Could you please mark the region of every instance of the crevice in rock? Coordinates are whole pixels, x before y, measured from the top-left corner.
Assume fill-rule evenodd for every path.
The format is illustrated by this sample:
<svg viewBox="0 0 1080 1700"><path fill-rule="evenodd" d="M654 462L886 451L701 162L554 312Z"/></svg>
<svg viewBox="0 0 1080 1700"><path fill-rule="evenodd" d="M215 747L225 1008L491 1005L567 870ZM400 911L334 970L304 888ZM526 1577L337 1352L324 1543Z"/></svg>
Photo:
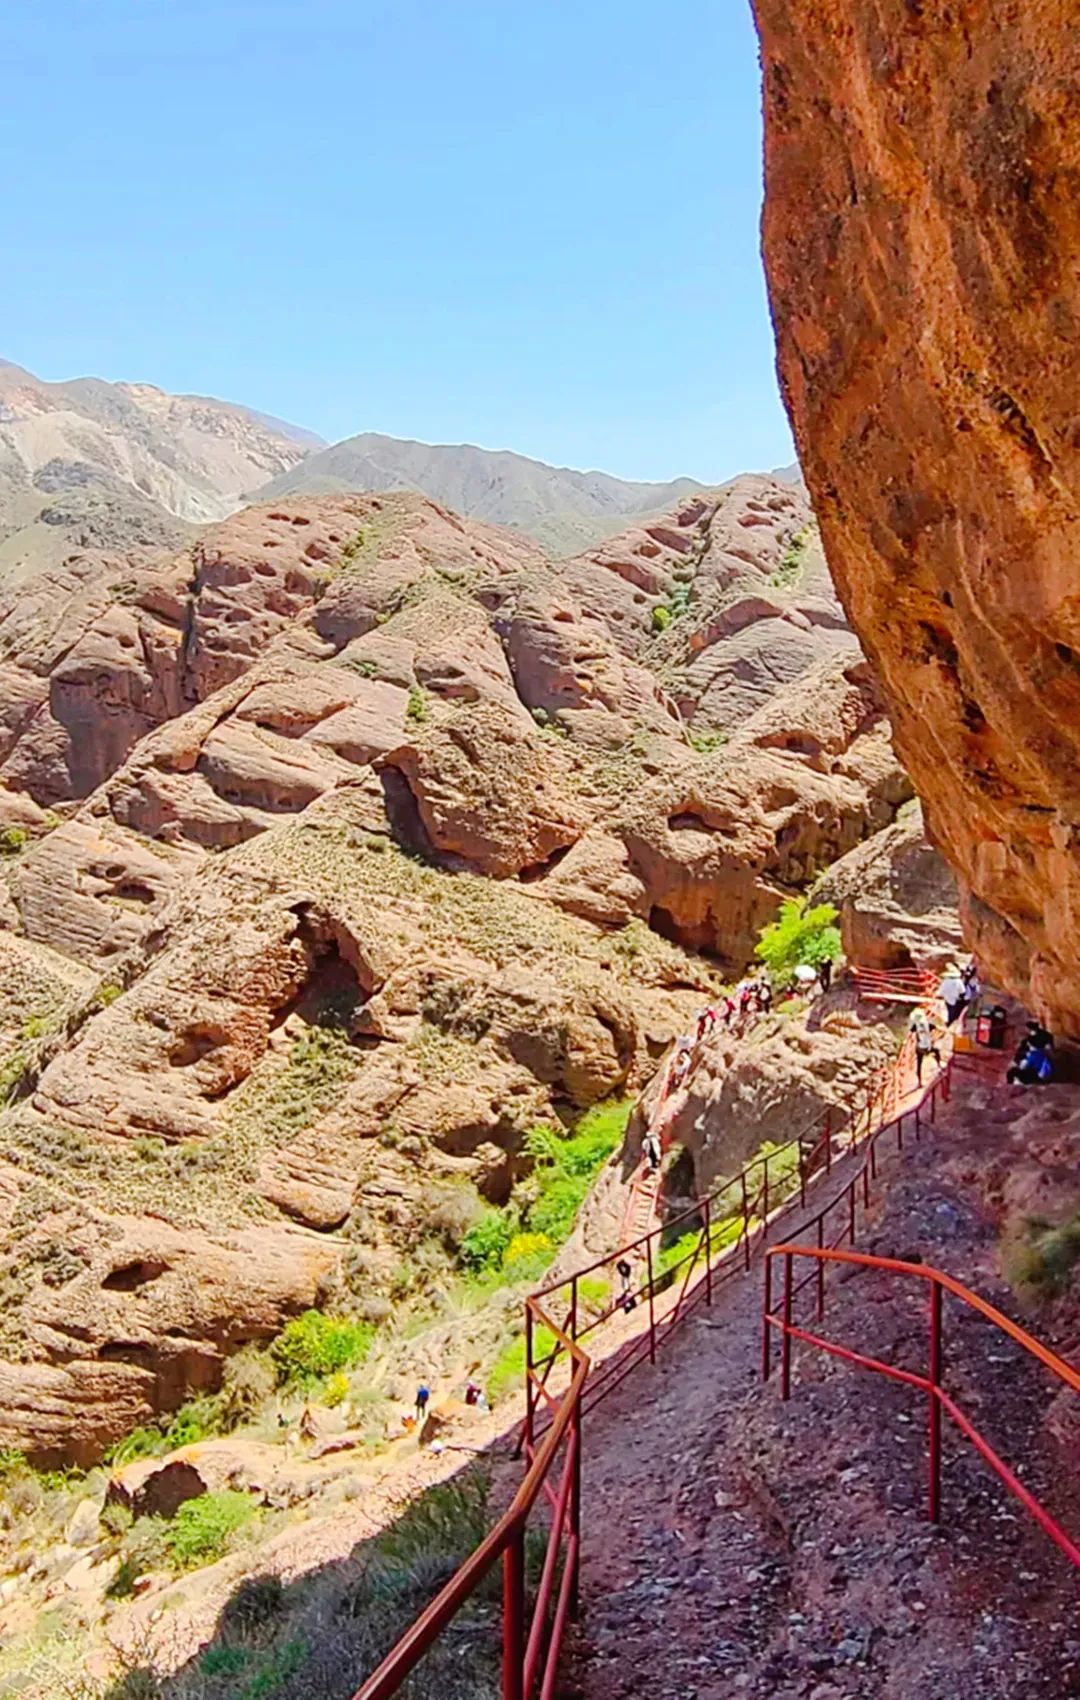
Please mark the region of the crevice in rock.
<svg viewBox="0 0 1080 1700"><path fill-rule="evenodd" d="M149 1345L135 1342L109 1342L100 1347L97 1355L100 1362L107 1363L121 1363L154 1372L159 1368L157 1348Z"/></svg>
<svg viewBox="0 0 1080 1700"><path fill-rule="evenodd" d="M435 866L442 865L442 859L423 822L417 800L403 773L395 766L385 765L379 773L388 821L395 841L406 851Z"/></svg>
<svg viewBox="0 0 1080 1700"><path fill-rule="evenodd" d="M150 1259L139 1259L111 1271L101 1282L102 1289L109 1291L132 1292L155 1281L168 1271L169 1266L164 1260Z"/></svg>
<svg viewBox="0 0 1080 1700"><path fill-rule="evenodd" d="M572 846L566 845L558 848L548 857L544 860L521 869L518 876L520 883L527 884L536 882L552 871L564 860Z"/></svg>

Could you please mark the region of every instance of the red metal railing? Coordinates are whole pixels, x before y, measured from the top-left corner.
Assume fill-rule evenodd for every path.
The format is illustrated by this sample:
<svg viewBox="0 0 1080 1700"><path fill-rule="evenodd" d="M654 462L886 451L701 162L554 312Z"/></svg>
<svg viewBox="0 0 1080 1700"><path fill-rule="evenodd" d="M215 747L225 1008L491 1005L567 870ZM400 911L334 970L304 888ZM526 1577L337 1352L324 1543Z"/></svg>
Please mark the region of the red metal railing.
<svg viewBox="0 0 1080 1700"><path fill-rule="evenodd" d="M749 1268L756 1250L792 1212L806 1208L808 1188L817 1176L830 1174L834 1163L862 1147L866 1154L841 1194L826 1207L826 1214L842 1202L846 1214L856 1187L861 1187L866 1205L878 1170L878 1140L892 1129L902 1147L905 1121L918 1128L924 1108L934 1117L938 1095L948 1098L950 1060L927 1084L920 1097L901 1111L906 1085L914 1069L913 1039L909 1035L893 1063L877 1070L857 1102L846 1110L830 1109L799 1136L751 1160L735 1177L631 1242L539 1290L533 1297L563 1312L562 1337L581 1343L622 1314L644 1311L647 1325L591 1372L584 1408L591 1409L647 1358L653 1363L666 1339L698 1304L711 1305L716 1288ZM526 1412L519 1445L529 1459L548 1422L547 1403L567 1364L564 1349L545 1345L536 1353L537 1334L526 1306ZM673 1234L690 1242L673 1259L669 1248ZM590 1282L603 1290L598 1300L591 1295Z"/></svg>
<svg viewBox="0 0 1080 1700"><path fill-rule="evenodd" d="M880 970L853 965L851 972L859 996L866 1001L907 1002L919 1002L932 998L937 990L939 976L931 970L913 968L896 968Z"/></svg>
<svg viewBox="0 0 1080 1700"><path fill-rule="evenodd" d="M524 1478L508 1510L355 1695L353 1700L391 1700L469 1598L501 1559L503 1566L502 1615L502 1700L553 1700L559 1657L568 1622L577 1616L581 1515L581 1402L591 1362L575 1341L565 1336L537 1301L530 1300L530 1315L547 1330L572 1361L572 1375L560 1398L552 1398L552 1420L543 1440L531 1458ZM548 1512L547 1542L530 1614L527 1597L526 1534L533 1512L543 1500Z"/></svg>
<svg viewBox="0 0 1080 1700"><path fill-rule="evenodd" d="M502 1700L533 1700L552 1700L566 1624L576 1615L580 1550L581 1421L584 1410L623 1379L647 1355L653 1360L666 1335L700 1302L711 1304L715 1286L750 1265L753 1250L786 1215L805 1204L809 1182L862 1145L866 1152L855 1181L873 1164L876 1144L900 1104L912 1061L909 1042L891 1066L876 1071L857 1101L843 1111L830 1110L800 1136L752 1160L738 1175L655 1231L532 1295L525 1304L527 1417L521 1434L528 1464L524 1480L506 1514L356 1694L353 1700L390 1700L499 1560L503 1562L503 1637ZM580 1343L624 1308L627 1298L648 1306L648 1332L596 1372ZM529 1518L542 1500L550 1515L548 1540L530 1617L527 1613L524 1544ZM635 1288L631 1280L612 1304L590 1307L586 1281L600 1269L617 1272L620 1261L644 1273ZM698 1225L692 1246L666 1264L660 1237L685 1222ZM922 1101L948 1093L947 1067L927 1088ZM561 1293L569 1299L564 1325L550 1315L551 1300ZM562 1392L554 1391L556 1365L567 1372ZM560 1453L563 1461L557 1480L552 1480Z"/></svg>
<svg viewBox="0 0 1080 1700"><path fill-rule="evenodd" d="M790 1398L792 1345L794 1339L910 1387L926 1396L928 1420L928 1516L937 1523L941 1513L942 1415L946 1413L1008 1489L1072 1563L1080 1568L1080 1547L1028 1489L943 1384L944 1342L943 1295L950 1294L993 1324L1053 1374L1062 1385L1080 1394L1080 1372L958 1281L932 1267L827 1246L792 1244L771 1248L767 1254L763 1373L769 1377L771 1331L781 1335L781 1390L783 1399ZM794 1305L799 1293L809 1285L814 1286L816 1315L820 1321L825 1310L825 1270L828 1263L839 1263L921 1281L929 1287L927 1366L925 1372L900 1368L820 1336L794 1321ZM784 1260L782 1308L778 1314L772 1309L770 1272L777 1258ZM809 1260L813 1266L810 1275L796 1284L794 1277L794 1259Z"/></svg>

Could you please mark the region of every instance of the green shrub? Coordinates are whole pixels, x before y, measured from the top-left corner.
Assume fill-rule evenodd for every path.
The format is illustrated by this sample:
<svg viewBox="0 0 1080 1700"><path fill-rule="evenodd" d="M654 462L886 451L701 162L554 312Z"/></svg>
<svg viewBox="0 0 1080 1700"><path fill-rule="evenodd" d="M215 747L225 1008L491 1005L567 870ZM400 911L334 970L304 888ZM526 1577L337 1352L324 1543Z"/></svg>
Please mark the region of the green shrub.
<svg viewBox="0 0 1080 1700"><path fill-rule="evenodd" d="M118 1500L105 1503L100 1514L100 1523L106 1533L119 1539L131 1529L134 1519L130 1507Z"/></svg>
<svg viewBox="0 0 1080 1700"><path fill-rule="evenodd" d="M652 629L656 632L662 632L668 628L673 620L671 610L661 603L652 609L651 618Z"/></svg>
<svg viewBox="0 0 1080 1700"><path fill-rule="evenodd" d="M827 960L835 961L841 953L841 935L835 924L838 912L831 904L821 904L808 909L806 897L788 899L782 904L778 918L762 929L754 954L766 965L773 980L779 985L786 985L799 964L817 967Z"/></svg>
<svg viewBox="0 0 1080 1700"><path fill-rule="evenodd" d="M204 1396L195 1399L180 1407L173 1417L165 1434L164 1443L168 1451L193 1444L221 1433L225 1426L223 1402L219 1396Z"/></svg>
<svg viewBox="0 0 1080 1700"><path fill-rule="evenodd" d="M368 1323L332 1317L313 1309L290 1321L271 1345L270 1354L280 1384L310 1384L338 1371L351 1369L362 1363L369 1353L374 1337L374 1328Z"/></svg>
<svg viewBox="0 0 1080 1700"><path fill-rule="evenodd" d="M427 692L420 685L413 685L409 691L405 717L412 722L423 724L429 717L429 704Z"/></svg>
<svg viewBox="0 0 1080 1700"><path fill-rule="evenodd" d="M199 1672L208 1678L219 1678L230 1679L243 1675L251 1663L252 1653L250 1648L228 1644L219 1644L208 1647L199 1660Z"/></svg>
<svg viewBox="0 0 1080 1700"><path fill-rule="evenodd" d="M1027 1218L1024 1236L1009 1247L1004 1258L1005 1274L1012 1285L1041 1297L1055 1297L1066 1291L1069 1286L1074 1268L1080 1260L1080 1213L1063 1223L1055 1225L1040 1217Z"/></svg>
<svg viewBox="0 0 1080 1700"><path fill-rule="evenodd" d="M123 1556L114 1574L105 1588L105 1598L115 1600L123 1600L132 1597L138 1578L143 1572L135 1559L130 1556Z"/></svg>
<svg viewBox="0 0 1080 1700"><path fill-rule="evenodd" d="M579 1210L596 1175L623 1138L631 1107L630 1101L613 1100L596 1106L581 1116L570 1133L562 1135L547 1124L540 1124L527 1134L524 1147L534 1161L535 1201L528 1211L526 1225L529 1231L545 1235L556 1246L569 1238Z"/></svg>
<svg viewBox="0 0 1080 1700"><path fill-rule="evenodd" d="M696 732L690 729L687 733L688 744L699 754L711 754L726 744L728 740L728 733L719 730Z"/></svg>
<svg viewBox="0 0 1080 1700"><path fill-rule="evenodd" d="M165 1437L161 1429L155 1426L139 1426L107 1450L104 1456L107 1465L122 1466L143 1458L155 1456L164 1448Z"/></svg>
<svg viewBox="0 0 1080 1700"><path fill-rule="evenodd" d="M257 1506L248 1495L233 1489L203 1495L182 1504L164 1533L165 1543L176 1569L188 1569L216 1561L229 1549L236 1535L250 1524L257 1515Z"/></svg>
<svg viewBox="0 0 1080 1700"><path fill-rule="evenodd" d="M587 1193L588 1181L582 1177L564 1173L556 1173L550 1178L545 1177L541 1182L539 1197L529 1213L529 1227L549 1244L560 1244L568 1238L573 1228L577 1213Z"/></svg>
<svg viewBox="0 0 1080 1700"><path fill-rule="evenodd" d="M577 1290L579 1303L599 1314L609 1306L611 1292L610 1282L602 1276L586 1276L578 1279Z"/></svg>
<svg viewBox="0 0 1080 1700"><path fill-rule="evenodd" d="M17 855L24 849L29 841L29 832L24 828L14 825L0 829L0 854L9 855Z"/></svg>
<svg viewBox="0 0 1080 1700"><path fill-rule="evenodd" d="M460 1263L469 1273L480 1274L500 1267L514 1232L514 1221L507 1212L489 1207L462 1238L458 1253Z"/></svg>
<svg viewBox="0 0 1080 1700"><path fill-rule="evenodd" d="M139 1577L148 1573L165 1569L171 1560L166 1539L167 1524L159 1517L139 1518L121 1537L120 1564L106 1592L109 1598L120 1599L130 1596Z"/></svg>
<svg viewBox="0 0 1080 1700"><path fill-rule="evenodd" d="M791 588L797 582L801 574L804 558L813 534L813 525L808 525L793 536L785 550L778 567L772 574L770 581L774 587Z"/></svg>

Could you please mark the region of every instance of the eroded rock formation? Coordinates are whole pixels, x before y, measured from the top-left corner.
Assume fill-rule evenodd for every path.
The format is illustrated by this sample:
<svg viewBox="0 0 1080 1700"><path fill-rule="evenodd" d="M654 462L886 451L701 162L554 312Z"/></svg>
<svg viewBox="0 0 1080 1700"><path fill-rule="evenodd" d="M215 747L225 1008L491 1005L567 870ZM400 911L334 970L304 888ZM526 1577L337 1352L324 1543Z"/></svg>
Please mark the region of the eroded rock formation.
<svg viewBox="0 0 1080 1700"><path fill-rule="evenodd" d="M1050 4L1000 8L984 0L890 0L865 8L840 0L754 0L764 55L767 187L764 240L783 385L833 574L847 612L886 690L898 749L923 799L929 830L963 880L966 934L990 972L1072 1035L1080 1034L1078 777L1080 773L1079 441L1075 400L1080 290L1075 259L1080 130L1074 114L1080 47L1070 7Z"/></svg>
<svg viewBox="0 0 1080 1700"><path fill-rule="evenodd" d="M881 699L828 587L805 500L797 488L750 478L570 563L550 563L525 539L462 521L416 495L342 496L249 511L206 531L193 549L120 574L109 560L76 560L0 612L1 663L9 706L0 753L0 937L3 1080L14 1099L0 1115L0 1437L47 1457L95 1457L110 1440L219 1381L225 1355L334 1293L385 1303L408 1260L438 1259L438 1223L505 1200L528 1165L523 1136L533 1124L639 1088L720 973L739 971L781 900L890 819L910 791L892 753Z"/></svg>

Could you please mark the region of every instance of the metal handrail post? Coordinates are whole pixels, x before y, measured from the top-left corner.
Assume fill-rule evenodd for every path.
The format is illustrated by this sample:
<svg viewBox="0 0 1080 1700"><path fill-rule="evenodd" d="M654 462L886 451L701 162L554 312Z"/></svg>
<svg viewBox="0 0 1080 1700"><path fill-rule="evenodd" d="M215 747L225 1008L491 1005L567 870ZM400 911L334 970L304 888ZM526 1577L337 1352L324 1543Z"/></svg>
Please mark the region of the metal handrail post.
<svg viewBox="0 0 1080 1700"><path fill-rule="evenodd" d="M502 1700L524 1700L525 1610L525 1548L523 1523L519 1523L513 1532L504 1554L503 1569L503 1662L501 1692Z"/></svg>
<svg viewBox="0 0 1080 1700"><path fill-rule="evenodd" d="M646 1241L648 1280L649 1325L649 1348L650 1362L655 1364L656 1357L654 1285L654 1275L652 1245L652 1235Z"/></svg>
<svg viewBox="0 0 1080 1700"><path fill-rule="evenodd" d="M704 1242L705 1264L705 1299L706 1305L711 1307L712 1301L712 1272L711 1249L711 1218L710 1199L707 1195L704 1206Z"/></svg>
<svg viewBox="0 0 1080 1700"><path fill-rule="evenodd" d="M932 1281L930 1289L929 1357L928 1376L931 1387L928 1404L929 1438L928 1458L929 1496L928 1514L930 1522L940 1523L942 1416L941 1403L936 1391L940 1387L942 1368L942 1286L936 1281Z"/></svg>
<svg viewBox="0 0 1080 1700"><path fill-rule="evenodd" d="M781 1379L781 1397L786 1402L790 1397L790 1384L792 1337L791 1333L793 1292L793 1260L789 1253L784 1259L784 1280Z"/></svg>

